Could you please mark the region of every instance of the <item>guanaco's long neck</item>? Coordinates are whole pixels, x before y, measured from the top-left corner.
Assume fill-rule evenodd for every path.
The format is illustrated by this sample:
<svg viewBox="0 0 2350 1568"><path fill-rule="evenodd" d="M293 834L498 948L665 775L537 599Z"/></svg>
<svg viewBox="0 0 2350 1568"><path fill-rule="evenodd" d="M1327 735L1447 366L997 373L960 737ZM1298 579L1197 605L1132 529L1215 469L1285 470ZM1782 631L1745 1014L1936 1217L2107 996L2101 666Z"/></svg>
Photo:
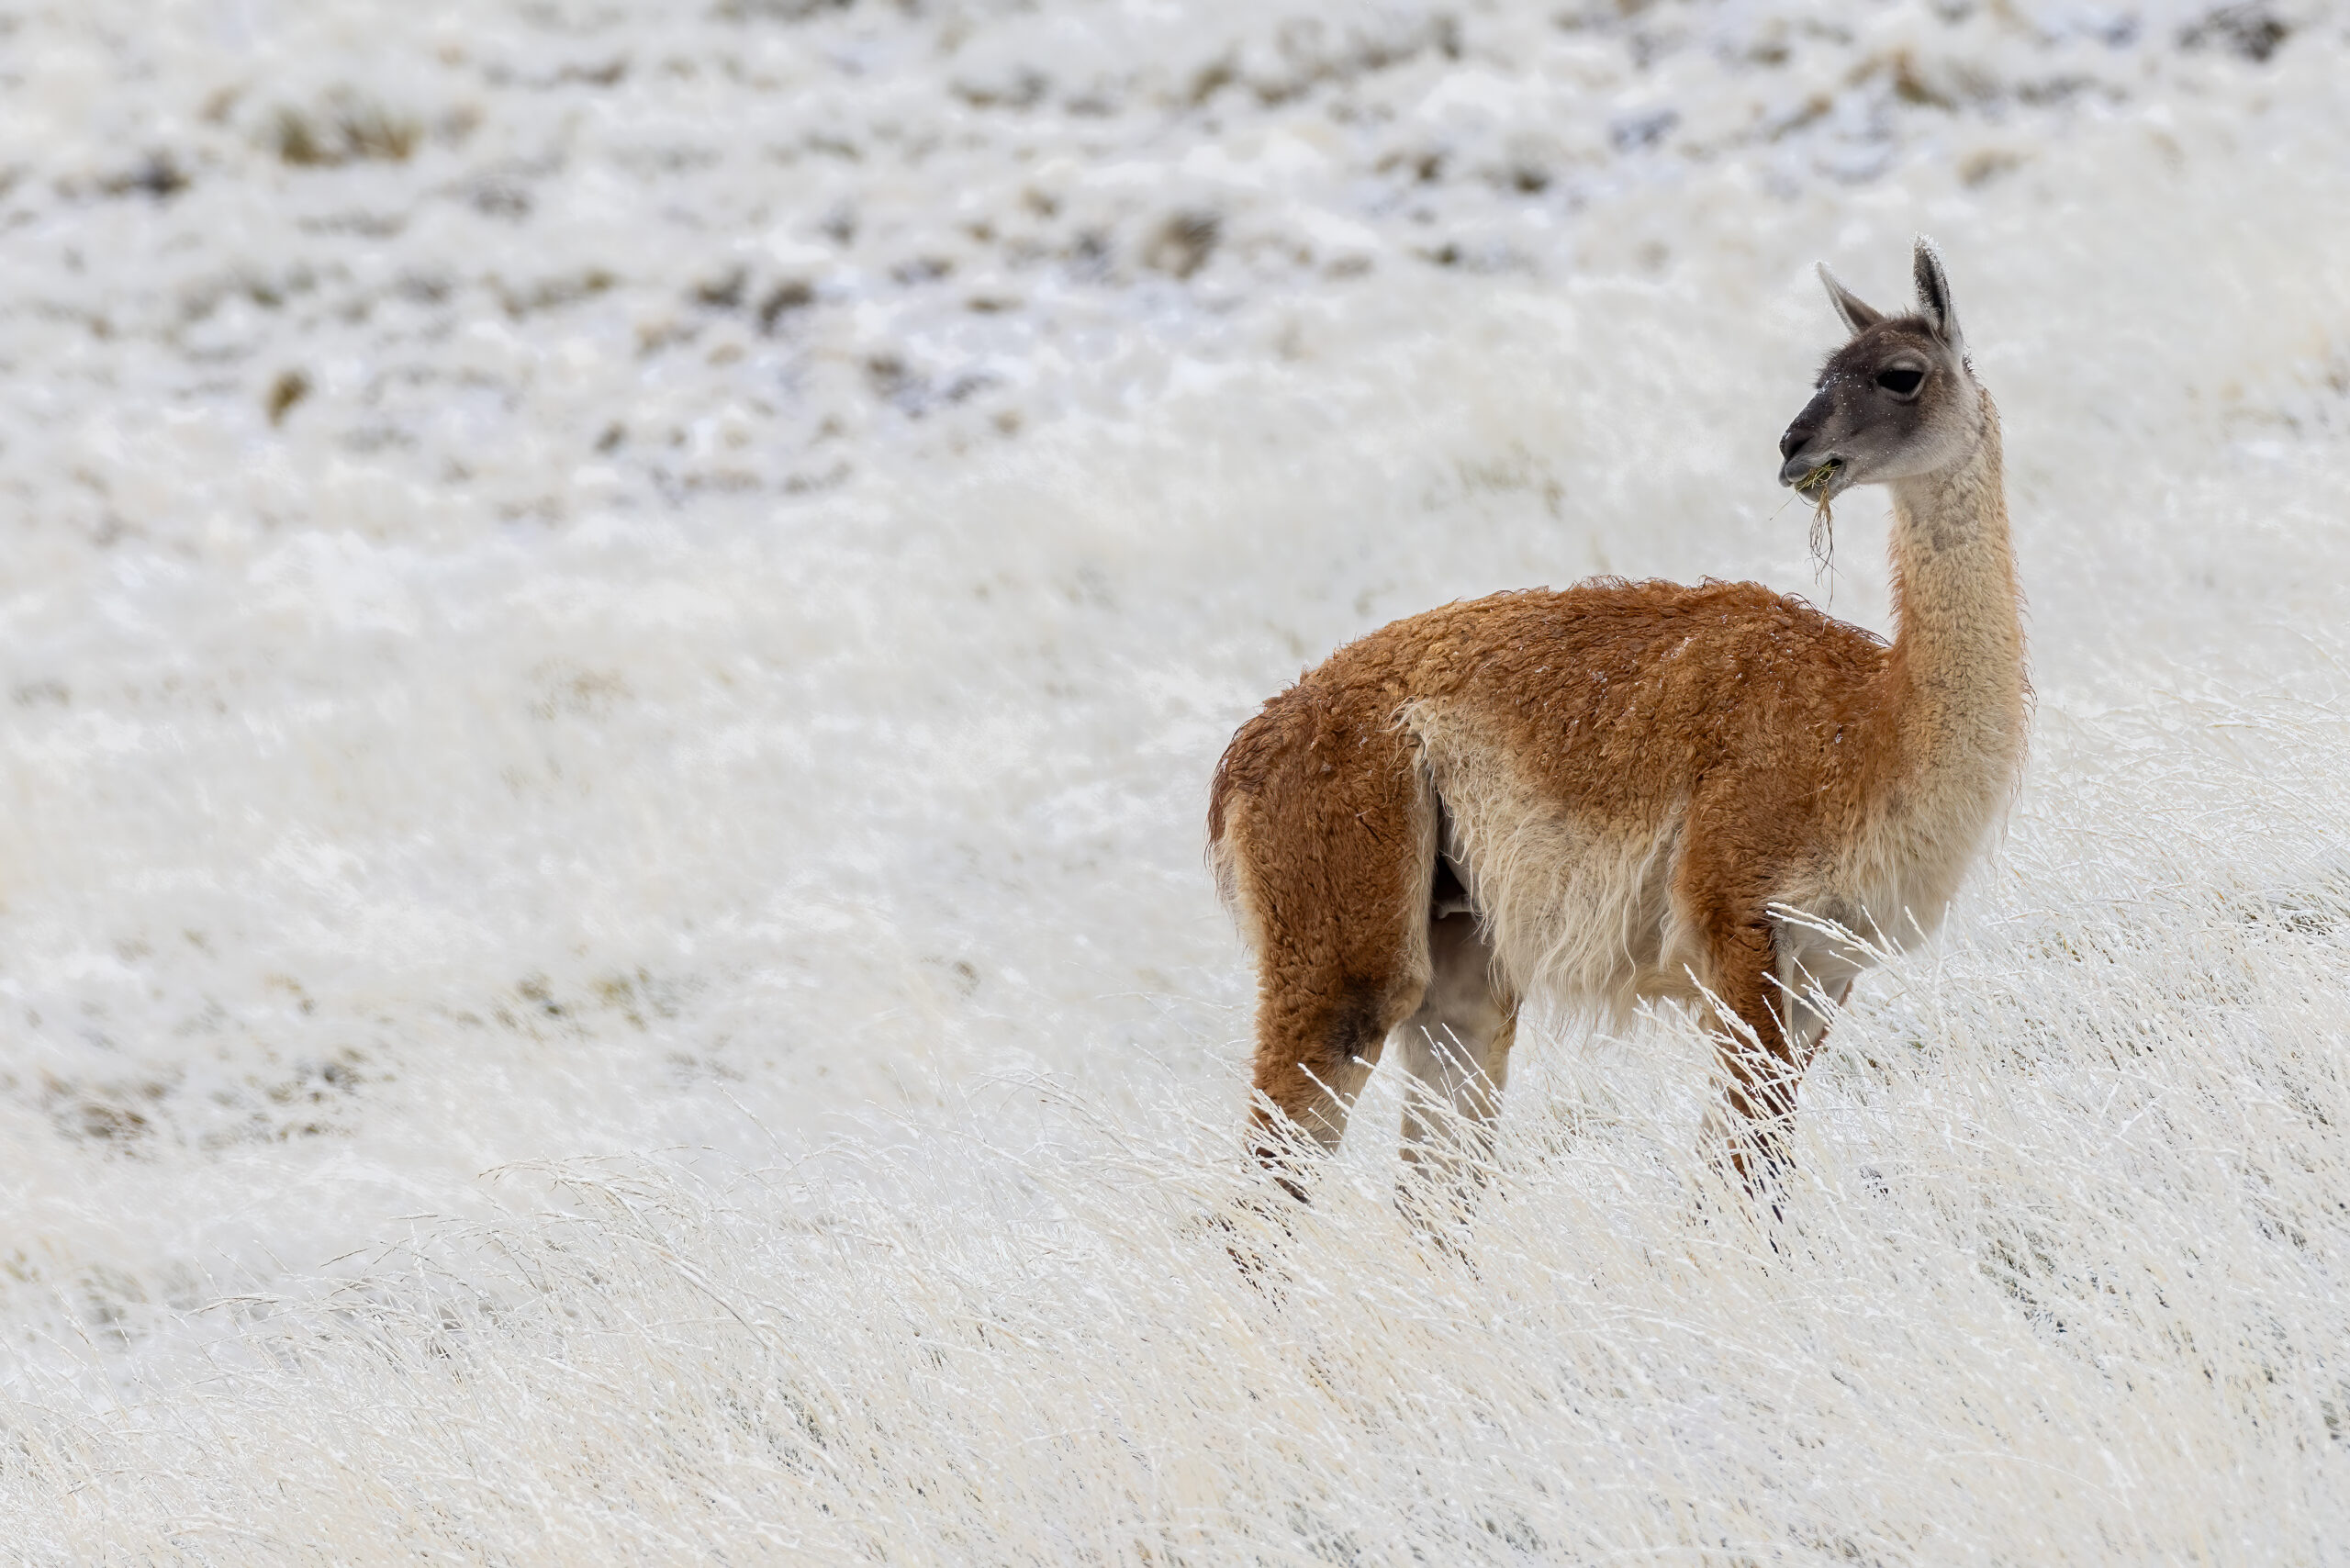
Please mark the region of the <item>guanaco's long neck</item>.
<svg viewBox="0 0 2350 1568"><path fill-rule="evenodd" d="M2019 594L2004 495L1999 420L1991 400L1982 398L1982 436L1970 455L1937 473L1894 482L1893 582L1897 626L1886 669L1903 781L1926 798L1914 803L1967 816L1978 806L1986 823L2012 786L2026 741L2028 688Z"/></svg>

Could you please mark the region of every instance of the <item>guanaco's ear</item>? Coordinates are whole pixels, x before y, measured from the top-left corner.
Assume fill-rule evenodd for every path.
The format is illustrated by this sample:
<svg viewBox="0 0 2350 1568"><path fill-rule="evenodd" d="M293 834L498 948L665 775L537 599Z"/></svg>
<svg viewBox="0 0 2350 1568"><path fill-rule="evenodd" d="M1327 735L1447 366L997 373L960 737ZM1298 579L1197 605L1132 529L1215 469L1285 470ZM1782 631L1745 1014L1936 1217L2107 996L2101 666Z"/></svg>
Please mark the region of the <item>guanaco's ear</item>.
<svg viewBox="0 0 2350 1568"><path fill-rule="evenodd" d="M1914 264L1919 315L1945 345L1963 355L1965 348L1940 252L1930 238L1920 235L1916 239Z"/></svg>
<svg viewBox="0 0 2350 1568"><path fill-rule="evenodd" d="M1873 308L1844 286L1822 263L1818 263L1817 272L1833 306L1850 331L1855 335L1884 319L1883 313Z"/></svg>

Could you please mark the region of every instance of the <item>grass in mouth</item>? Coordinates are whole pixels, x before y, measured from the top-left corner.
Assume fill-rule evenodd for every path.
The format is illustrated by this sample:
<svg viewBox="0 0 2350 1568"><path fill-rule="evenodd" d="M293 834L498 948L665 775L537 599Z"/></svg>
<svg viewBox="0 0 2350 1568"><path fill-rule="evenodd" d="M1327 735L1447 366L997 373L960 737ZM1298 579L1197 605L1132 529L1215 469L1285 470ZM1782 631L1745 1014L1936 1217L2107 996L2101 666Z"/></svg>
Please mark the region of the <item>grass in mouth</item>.
<svg viewBox="0 0 2350 1568"><path fill-rule="evenodd" d="M1828 484L1842 465L1839 460L1830 460L1818 465L1803 476L1794 487L1797 493L1813 501L1815 512L1810 532L1809 546L1818 568L1825 572L1832 553L1832 515Z"/></svg>

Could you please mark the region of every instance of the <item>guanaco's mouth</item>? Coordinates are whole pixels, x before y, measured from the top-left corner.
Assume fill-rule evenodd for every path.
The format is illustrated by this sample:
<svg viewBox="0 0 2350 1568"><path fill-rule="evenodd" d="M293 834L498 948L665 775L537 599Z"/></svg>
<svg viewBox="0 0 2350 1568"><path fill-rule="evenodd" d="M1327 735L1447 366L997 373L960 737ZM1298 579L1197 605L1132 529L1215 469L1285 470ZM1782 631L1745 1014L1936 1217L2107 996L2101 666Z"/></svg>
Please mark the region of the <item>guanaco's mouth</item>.
<svg viewBox="0 0 2350 1568"><path fill-rule="evenodd" d="M1789 482L1797 494L1815 502L1825 500L1836 487L1835 482L1846 465L1841 458L1830 457Z"/></svg>

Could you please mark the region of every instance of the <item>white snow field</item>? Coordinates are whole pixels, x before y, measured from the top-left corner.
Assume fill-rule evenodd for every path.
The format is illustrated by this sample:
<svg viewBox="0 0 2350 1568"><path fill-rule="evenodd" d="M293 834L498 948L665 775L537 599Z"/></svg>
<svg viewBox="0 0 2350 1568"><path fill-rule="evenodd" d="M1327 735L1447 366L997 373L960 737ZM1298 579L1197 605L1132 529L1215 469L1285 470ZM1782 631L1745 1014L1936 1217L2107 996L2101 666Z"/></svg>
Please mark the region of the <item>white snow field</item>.
<svg viewBox="0 0 2350 1568"><path fill-rule="evenodd" d="M0 0L0 1558L17 1563L2350 1563L2350 10L2300 0L1864 3L811 0ZM1448 1247L1424 1242L1393 1206L1395 1089L1380 1078L1314 1206L1266 1221L1242 1148L1250 978L1201 862L1205 784L1224 740L1258 702L1342 640L1450 598L1606 573L1758 578L1885 628L1881 493L1847 498L1821 575L1774 451L1835 334L1810 263L1898 305L1917 231L1943 244L1980 375L2002 403L2039 696L2031 766L2007 834L1932 945L1865 978L1804 1090L1797 1170L1774 1231L1703 1185L1704 1038L1670 1014L1612 1036L1549 1017L1525 1031L1492 1188Z"/></svg>

